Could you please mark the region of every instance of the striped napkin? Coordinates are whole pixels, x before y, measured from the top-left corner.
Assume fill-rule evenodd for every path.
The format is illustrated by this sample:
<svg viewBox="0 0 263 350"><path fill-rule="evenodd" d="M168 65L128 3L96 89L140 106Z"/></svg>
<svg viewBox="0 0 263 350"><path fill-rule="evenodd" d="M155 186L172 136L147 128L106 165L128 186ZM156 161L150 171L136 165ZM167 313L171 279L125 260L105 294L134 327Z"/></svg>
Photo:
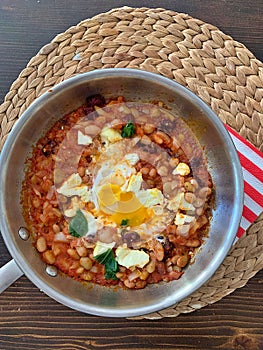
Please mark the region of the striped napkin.
<svg viewBox="0 0 263 350"><path fill-rule="evenodd" d="M260 214L263 210L263 154L250 143L239 135L238 133L228 126L226 127L236 147L242 168L244 181L244 203L242 217L239 229L237 233L237 239L241 237L246 230L255 220Z"/></svg>

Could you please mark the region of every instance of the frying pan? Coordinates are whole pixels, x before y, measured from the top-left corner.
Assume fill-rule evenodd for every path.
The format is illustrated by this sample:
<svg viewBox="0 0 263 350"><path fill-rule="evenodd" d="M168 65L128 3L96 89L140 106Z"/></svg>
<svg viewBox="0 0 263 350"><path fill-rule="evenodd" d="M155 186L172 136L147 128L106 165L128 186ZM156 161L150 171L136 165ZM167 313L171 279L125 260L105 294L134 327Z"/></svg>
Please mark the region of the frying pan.
<svg viewBox="0 0 263 350"><path fill-rule="evenodd" d="M97 70L77 75L59 84L34 101L15 124L2 149L0 161L0 229L4 240L13 260L0 269L0 291L4 290L17 278L24 274L41 290L55 300L73 309L90 314L113 317L127 317L141 315L163 309L175 304L198 289L213 275L224 259L233 243L240 222L243 205L243 184L241 168L235 147L223 124L211 109L199 98L189 90L168 78L149 72L123 68ZM120 95L131 101L163 101L173 114L179 115L189 124L203 146L212 180L216 190L215 207L212 211L212 218L208 237L200 250L196 255L194 263L187 267L182 277L177 281L149 285L141 290L114 289L97 285L84 285L55 271L50 266L46 266L33 246L22 213L20 202L21 185L24 177L24 167L25 161L32 151L32 145L60 118L83 104L87 96L99 93L108 98Z"/></svg>

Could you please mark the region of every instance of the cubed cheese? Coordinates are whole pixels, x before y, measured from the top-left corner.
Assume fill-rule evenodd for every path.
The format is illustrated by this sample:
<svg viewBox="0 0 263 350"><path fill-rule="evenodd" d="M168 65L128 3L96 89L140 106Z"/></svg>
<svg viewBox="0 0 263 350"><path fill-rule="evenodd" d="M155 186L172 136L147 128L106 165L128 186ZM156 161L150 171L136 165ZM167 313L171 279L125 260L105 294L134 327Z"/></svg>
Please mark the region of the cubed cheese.
<svg viewBox="0 0 263 350"><path fill-rule="evenodd" d="M115 242L109 243L105 243L98 241L97 242L93 252L93 256L101 255L102 254L108 250L108 249L112 249L115 245Z"/></svg>
<svg viewBox="0 0 263 350"><path fill-rule="evenodd" d="M127 160L129 164L133 166L134 165L139 161L139 157L137 153L131 153L126 155L125 155L124 159L126 159Z"/></svg>
<svg viewBox="0 0 263 350"><path fill-rule="evenodd" d="M143 251L137 250L133 250L128 248L118 247L116 251L116 260L118 264L127 268L134 267L138 267L143 268L149 261L149 255Z"/></svg>
<svg viewBox="0 0 263 350"><path fill-rule="evenodd" d="M189 166L185 163L181 163L183 162L179 163L173 171L172 174L174 175L178 175L185 176L190 174L190 170Z"/></svg>
<svg viewBox="0 0 263 350"><path fill-rule="evenodd" d="M90 235L95 235L99 227L99 224L95 218L91 213L87 211L82 209L83 210L81 210L86 219L87 219L88 223L88 230L87 234Z"/></svg>
<svg viewBox="0 0 263 350"><path fill-rule="evenodd" d="M180 204L179 208L182 210L189 211L195 211L195 207L193 206L194 205L186 201L184 197L183 197Z"/></svg>
<svg viewBox="0 0 263 350"><path fill-rule="evenodd" d="M92 144L92 138L89 136L84 134L80 131L78 131L78 144L81 145L88 145Z"/></svg>
<svg viewBox="0 0 263 350"><path fill-rule="evenodd" d="M194 221L195 219L195 217L194 216L186 215L182 213L177 213L175 218L174 223L177 225L184 225L186 223L190 223Z"/></svg>
<svg viewBox="0 0 263 350"><path fill-rule="evenodd" d="M113 143L121 140L122 138L121 134L116 130L111 128L106 127L104 128L103 128L100 135L101 137L102 142L105 142L106 146L110 143Z"/></svg>
<svg viewBox="0 0 263 350"><path fill-rule="evenodd" d="M74 173L66 180L65 180L63 184L60 188L61 192L64 188L73 188L80 185L82 182L82 180L79 174L78 173Z"/></svg>
<svg viewBox="0 0 263 350"><path fill-rule="evenodd" d="M93 202L94 201L94 197L92 192L90 191L92 190L88 190L88 187L84 185L80 188L85 188L85 192L84 190L80 191L78 192L80 192L81 200L85 203L89 202Z"/></svg>
<svg viewBox="0 0 263 350"><path fill-rule="evenodd" d="M81 198L83 202L87 202L91 200L91 194L88 188L88 186L82 184L82 180L79 174L77 172L76 174L72 174L66 181L65 180L61 187L57 189L57 192L67 197L77 196L81 197Z"/></svg>
<svg viewBox="0 0 263 350"><path fill-rule="evenodd" d="M67 209L64 211L64 214L68 217L74 217L76 214L76 212L79 208L80 210L80 205L79 201L77 197L73 197L71 200L71 206Z"/></svg>
<svg viewBox="0 0 263 350"><path fill-rule="evenodd" d="M82 180L79 174L77 173L73 173L68 179L64 181L61 187L57 189L57 192L66 196L70 196L75 195L74 189L80 186L82 182Z"/></svg>
<svg viewBox="0 0 263 350"><path fill-rule="evenodd" d="M87 197L88 193L88 187L85 185L81 185L83 186L78 186L70 188L64 187L57 190L58 193L63 194L63 195L68 197L75 196L83 197L83 199Z"/></svg>
<svg viewBox="0 0 263 350"><path fill-rule="evenodd" d="M144 207L148 208L158 204L162 204L163 202L163 195L161 191L155 188L151 188L153 189L142 190L137 193L136 194L136 195L138 199L143 205Z"/></svg>
<svg viewBox="0 0 263 350"><path fill-rule="evenodd" d="M133 192L135 193L139 191L141 187L142 181L143 183L142 174L140 172L136 174L137 175L132 174L129 180L128 185L126 191L129 192Z"/></svg>
<svg viewBox="0 0 263 350"><path fill-rule="evenodd" d="M177 212L179 209L189 211L195 211L195 207L190 203L185 200L183 192L180 192L173 198L168 202L167 209L173 211L173 212Z"/></svg>

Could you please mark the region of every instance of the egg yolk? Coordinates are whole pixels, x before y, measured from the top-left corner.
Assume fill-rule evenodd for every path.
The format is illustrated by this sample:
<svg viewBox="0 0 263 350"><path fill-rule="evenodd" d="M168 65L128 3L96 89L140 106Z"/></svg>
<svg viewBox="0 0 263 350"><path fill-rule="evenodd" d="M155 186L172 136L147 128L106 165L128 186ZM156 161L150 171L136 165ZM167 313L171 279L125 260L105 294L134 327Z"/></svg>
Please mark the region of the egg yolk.
<svg viewBox="0 0 263 350"><path fill-rule="evenodd" d="M137 198L134 192L122 192L120 186L113 184L104 184L100 189L98 193L98 200L101 211L109 216L110 219L118 225L122 225L121 224L123 220L128 220L128 226L136 226L141 224L150 219L153 214L152 210L143 206L141 202Z"/></svg>

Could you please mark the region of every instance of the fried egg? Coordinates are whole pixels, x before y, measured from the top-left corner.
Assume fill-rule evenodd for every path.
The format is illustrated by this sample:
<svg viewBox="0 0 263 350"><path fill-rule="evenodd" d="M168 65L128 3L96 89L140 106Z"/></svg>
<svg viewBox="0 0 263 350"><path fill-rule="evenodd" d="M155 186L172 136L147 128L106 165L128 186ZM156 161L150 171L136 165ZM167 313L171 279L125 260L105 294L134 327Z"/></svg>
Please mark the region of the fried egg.
<svg viewBox="0 0 263 350"><path fill-rule="evenodd" d="M145 190L141 189L143 181L141 172L136 172L133 161L137 159L135 155L126 155L121 161L121 162L110 168L108 165L106 172L105 164L101 171L104 175L103 177L99 171L94 183L93 190L96 195L95 205L97 210L102 212L110 217L110 219L118 225L121 225L123 220L127 221L129 226L137 226L149 220L154 215L153 206L161 203L163 199L163 196L160 190L154 189L149 189Z"/></svg>
<svg viewBox="0 0 263 350"><path fill-rule="evenodd" d="M125 140L121 142L113 135L112 130L104 130L107 132L103 134L105 142L107 137L106 148L102 149L100 154L97 159L91 175L94 183L90 186L83 184L81 177L77 174L72 174L62 185L57 191L62 194L68 197L75 196L79 196L79 203L72 202L70 206L65 211L65 215L70 218L79 207L89 222L89 230L88 234L95 234L97 229L109 226L117 227L119 235L124 225L127 230L135 230L140 235L142 240L148 240L155 234L164 230L170 217L168 217L170 213L165 207L166 200L160 190L156 188L145 189L143 177L141 172L136 170L136 163L140 160L139 155L132 150L131 144L138 142L135 140ZM85 209L85 204L90 202L94 203L94 209L88 210Z"/></svg>

